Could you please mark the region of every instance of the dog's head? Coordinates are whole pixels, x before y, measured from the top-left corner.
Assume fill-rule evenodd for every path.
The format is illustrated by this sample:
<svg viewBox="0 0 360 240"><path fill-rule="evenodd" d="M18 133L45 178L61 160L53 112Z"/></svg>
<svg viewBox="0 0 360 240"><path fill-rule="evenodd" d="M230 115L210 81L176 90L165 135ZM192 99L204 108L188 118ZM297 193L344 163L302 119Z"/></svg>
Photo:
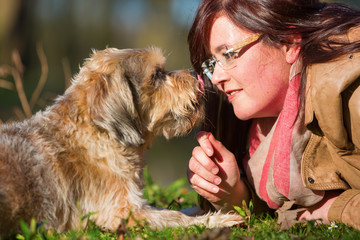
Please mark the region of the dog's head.
<svg viewBox="0 0 360 240"><path fill-rule="evenodd" d="M108 48L102 51L94 51L90 58L85 62L78 75L74 80L74 85L80 86L86 91L86 102L90 119L96 126L104 130L117 139L124 145L140 146L149 138L161 134L168 138L188 133L202 119L203 113L199 98L202 91L197 79L191 75L190 71L184 70L173 72L166 72L165 67L166 60L159 48L137 49L128 49L120 50L112 48Z"/></svg>

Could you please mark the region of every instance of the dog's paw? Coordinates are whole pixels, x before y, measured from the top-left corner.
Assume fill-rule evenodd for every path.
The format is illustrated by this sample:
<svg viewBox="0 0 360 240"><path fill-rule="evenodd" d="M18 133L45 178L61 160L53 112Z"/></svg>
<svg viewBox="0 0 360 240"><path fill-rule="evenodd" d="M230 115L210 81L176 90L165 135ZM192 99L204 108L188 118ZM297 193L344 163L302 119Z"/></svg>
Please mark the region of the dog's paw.
<svg viewBox="0 0 360 240"><path fill-rule="evenodd" d="M208 228L225 227L229 227L240 224L244 222L244 218L238 214L234 213L228 213L224 214L224 213L219 212L209 216L208 223Z"/></svg>

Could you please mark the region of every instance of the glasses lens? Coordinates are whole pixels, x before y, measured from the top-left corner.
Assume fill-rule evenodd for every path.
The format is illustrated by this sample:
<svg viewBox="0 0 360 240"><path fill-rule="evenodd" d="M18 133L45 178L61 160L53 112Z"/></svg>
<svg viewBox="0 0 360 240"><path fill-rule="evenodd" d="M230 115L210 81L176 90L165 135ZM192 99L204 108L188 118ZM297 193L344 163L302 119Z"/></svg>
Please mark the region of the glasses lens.
<svg viewBox="0 0 360 240"><path fill-rule="evenodd" d="M220 65L224 70L228 70L232 68L234 65L234 59L236 56L237 52L227 52L218 57L219 60L218 61Z"/></svg>
<svg viewBox="0 0 360 240"><path fill-rule="evenodd" d="M210 59L208 59L204 61L201 66L203 70L203 72L211 81L211 79L214 69L216 61L217 60Z"/></svg>

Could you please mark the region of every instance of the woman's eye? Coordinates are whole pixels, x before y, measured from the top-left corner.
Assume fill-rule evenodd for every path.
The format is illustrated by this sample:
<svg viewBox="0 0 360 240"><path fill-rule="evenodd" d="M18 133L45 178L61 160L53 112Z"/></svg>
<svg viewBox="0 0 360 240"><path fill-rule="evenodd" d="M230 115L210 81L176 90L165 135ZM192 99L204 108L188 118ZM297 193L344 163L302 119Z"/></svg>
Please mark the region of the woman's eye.
<svg viewBox="0 0 360 240"><path fill-rule="evenodd" d="M238 52L229 52L227 53L223 53L224 58L227 60L233 59L235 56L236 58L236 56Z"/></svg>
<svg viewBox="0 0 360 240"><path fill-rule="evenodd" d="M231 56L232 57L238 56L236 55L240 52L236 51L235 52L231 52L229 53Z"/></svg>

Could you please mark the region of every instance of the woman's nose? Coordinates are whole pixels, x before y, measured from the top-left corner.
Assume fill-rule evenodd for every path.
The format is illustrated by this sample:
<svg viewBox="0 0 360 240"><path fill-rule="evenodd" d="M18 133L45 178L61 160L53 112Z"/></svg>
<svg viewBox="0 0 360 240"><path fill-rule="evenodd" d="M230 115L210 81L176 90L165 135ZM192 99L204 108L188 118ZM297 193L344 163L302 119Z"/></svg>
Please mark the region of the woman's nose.
<svg viewBox="0 0 360 240"><path fill-rule="evenodd" d="M218 64L217 63L214 67L214 70L211 79L212 84L216 85L220 85L229 79L229 74Z"/></svg>

